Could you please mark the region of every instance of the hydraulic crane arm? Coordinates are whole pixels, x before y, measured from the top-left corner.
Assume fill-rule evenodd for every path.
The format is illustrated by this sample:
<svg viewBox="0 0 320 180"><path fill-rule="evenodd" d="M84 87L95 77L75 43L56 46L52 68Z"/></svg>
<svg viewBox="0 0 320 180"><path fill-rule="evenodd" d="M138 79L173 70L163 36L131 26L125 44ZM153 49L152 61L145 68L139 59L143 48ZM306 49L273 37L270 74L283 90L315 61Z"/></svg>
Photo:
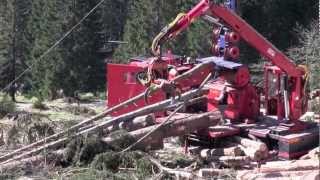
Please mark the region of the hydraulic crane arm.
<svg viewBox="0 0 320 180"><path fill-rule="evenodd" d="M290 76L296 77L300 77L305 73L293 63L292 60L279 50L266 39L259 33L250 25L240 17L233 12L226 8L218 5L211 5L210 8L212 14L218 17L228 24L235 31L249 44L259 51L263 56L269 60L275 65L285 72Z"/></svg>
<svg viewBox="0 0 320 180"><path fill-rule="evenodd" d="M156 56L159 56L159 45L170 39L174 38L175 37L182 31L189 27L189 25L202 15L206 13L210 7L209 5L209 1L207 0L203 0L200 2L186 14L182 13L179 14L174 21L162 29L160 33L154 38L151 49L153 54Z"/></svg>
<svg viewBox="0 0 320 180"><path fill-rule="evenodd" d="M232 28L236 32L249 44L257 50L267 59L277 66L282 70L289 76L295 77L299 77L303 76L305 72L294 64L291 59L275 47L259 33L251 26L247 23L240 17L226 7L213 3L209 0L201 0L197 5L186 14L178 16L175 21L170 24L162 30L153 42L152 47L152 51L155 55L159 56L159 45L170 39L174 38L176 36L182 31L186 29L192 22L201 16L207 13L211 13L218 18L220 18L226 24Z"/></svg>

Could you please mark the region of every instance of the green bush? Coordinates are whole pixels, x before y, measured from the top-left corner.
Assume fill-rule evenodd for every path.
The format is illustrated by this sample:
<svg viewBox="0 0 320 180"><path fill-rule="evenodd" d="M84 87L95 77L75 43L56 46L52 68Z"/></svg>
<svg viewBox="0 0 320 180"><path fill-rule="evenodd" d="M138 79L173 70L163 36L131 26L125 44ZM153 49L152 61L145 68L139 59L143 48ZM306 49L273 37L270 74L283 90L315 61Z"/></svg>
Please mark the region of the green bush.
<svg viewBox="0 0 320 180"><path fill-rule="evenodd" d="M319 60L320 56L320 48L319 50L320 42L320 38L318 26L318 23L315 19L308 27L300 26L297 27L296 30L299 34L299 40L300 44L297 46L289 49L288 52L289 56L298 64L302 64L307 65L310 72L309 76L310 78L310 83L309 85L311 90L320 88L320 83L319 85L320 77L320 64Z"/></svg>
<svg viewBox="0 0 320 180"><path fill-rule="evenodd" d="M43 102L41 99L36 99L38 100L34 101L32 107L36 109L43 110L47 110L48 108Z"/></svg>
<svg viewBox="0 0 320 180"><path fill-rule="evenodd" d="M1 118L8 114L8 113L12 113L15 112L16 108L16 106L14 102L10 100L10 99L6 94L2 99L0 103L0 116Z"/></svg>
<svg viewBox="0 0 320 180"><path fill-rule="evenodd" d="M311 111L315 112L316 114L320 114L320 101L314 100L313 100L311 104L311 108L310 106Z"/></svg>

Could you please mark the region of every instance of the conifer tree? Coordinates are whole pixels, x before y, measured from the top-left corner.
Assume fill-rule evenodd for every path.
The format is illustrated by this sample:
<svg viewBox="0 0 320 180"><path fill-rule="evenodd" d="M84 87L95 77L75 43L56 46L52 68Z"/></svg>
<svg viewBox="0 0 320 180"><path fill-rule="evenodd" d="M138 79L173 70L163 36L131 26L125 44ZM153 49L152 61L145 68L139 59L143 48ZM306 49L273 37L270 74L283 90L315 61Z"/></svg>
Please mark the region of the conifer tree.
<svg viewBox="0 0 320 180"><path fill-rule="evenodd" d="M29 64L32 68L31 71L33 91L39 98L54 98L56 90L60 86L61 79L59 79L57 75L60 71L62 64L62 59L60 49L56 48L43 58L40 57L52 46L58 38L60 34L61 26L58 21L57 0L46 1L38 0L33 0L31 12L31 17L28 23L28 30L30 34L30 39L33 45L30 47L30 59Z"/></svg>
<svg viewBox="0 0 320 180"><path fill-rule="evenodd" d="M5 0L0 2L0 68L0 87L4 88L8 86L15 78L17 74L27 67L26 62L28 58L28 48L29 43L27 30L27 22L30 15L30 10L31 0L15 0L11 1ZM15 88L9 88L10 94L13 100L15 100ZM24 80L20 80L21 83ZM15 83L11 84L15 86Z"/></svg>
<svg viewBox="0 0 320 180"><path fill-rule="evenodd" d="M127 20L125 25L123 39L125 41L129 43L124 45L123 45L118 48L115 53L115 58L121 61L126 62L129 57L134 56L145 55L149 55L152 38L155 34L155 28L153 28L157 26L156 18L157 20L156 1L157 0L136 0L131 2Z"/></svg>
<svg viewBox="0 0 320 180"><path fill-rule="evenodd" d="M105 82L104 71L104 59L98 56L99 42L99 36L98 32L101 32L102 27L101 14L101 9L100 9L89 16L64 42L62 46L63 50L64 67L60 69L63 77L64 77L63 84L63 88L67 96L74 96L75 91L93 91L104 86ZM68 20L64 25L64 29L65 31L69 29L74 25L100 1L96 0L90 1L84 0L74 0L69 5L70 12Z"/></svg>

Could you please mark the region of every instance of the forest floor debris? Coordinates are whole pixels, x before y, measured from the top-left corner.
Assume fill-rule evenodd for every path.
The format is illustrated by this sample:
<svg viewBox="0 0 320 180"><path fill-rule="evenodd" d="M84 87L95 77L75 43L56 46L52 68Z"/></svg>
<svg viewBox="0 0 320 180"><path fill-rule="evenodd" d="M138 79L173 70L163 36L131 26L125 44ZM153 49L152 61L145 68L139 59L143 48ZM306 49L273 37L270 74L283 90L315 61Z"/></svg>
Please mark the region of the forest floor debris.
<svg viewBox="0 0 320 180"><path fill-rule="evenodd" d="M185 153L183 138L176 131L163 135L163 144L161 149L153 150L131 150L121 154L121 151L136 142L136 138L141 136L134 132L143 131L134 129L128 133L122 128L115 128L123 130L113 132L108 138L112 139L111 143L105 144L106 138L99 133L89 136L72 137L63 149L47 152L45 148L40 154L0 165L1 169L0 179L90 179L210 179L214 178L221 179L250 179L255 178L260 179L270 177L280 178L284 179L288 177L318 177L316 171L319 166L314 162L319 162L319 152L317 148L313 150L299 160L293 161L279 161L263 143L244 138L236 137L227 140L219 147L212 148L206 147L190 147L188 153ZM68 128L97 113L101 113L104 108L104 104L100 102L92 102L67 104L64 100L57 100L46 104L47 110L32 109L32 103L17 104L16 112L7 114L0 122L1 135L0 148L0 156L13 150ZM153 125L147 122L153 117L141 116L137 122L142 127L148 126L142 134L146 134ZM57 117L66 115L72 118L68 120ZM267 159L273 161L261 165L261 161ZM284 168L284 162L287 169L280 169L282 173L276 173L278 168ZM179 113L174 121L179 124ZM294 169L297 165L301 169ZM169 137L171 135L179 137ZM59 115L54 116L57 112Z"/></svg>

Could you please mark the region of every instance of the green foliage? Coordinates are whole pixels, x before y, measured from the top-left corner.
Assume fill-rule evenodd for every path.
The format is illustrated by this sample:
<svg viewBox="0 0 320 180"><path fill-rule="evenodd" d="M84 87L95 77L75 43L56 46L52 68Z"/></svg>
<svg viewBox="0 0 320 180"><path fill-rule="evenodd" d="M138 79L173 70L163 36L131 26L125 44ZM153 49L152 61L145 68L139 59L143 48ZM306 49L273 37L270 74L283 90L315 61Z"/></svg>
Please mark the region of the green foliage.
<svg viewBox="0 0 320 180"><path fill-rule="evenodd" d="M241 17L244 19L278 48L283 51L294 45L298 43L298 36L294 29L297 22L303 26L307 26L312 20L318 16L318 0L307 0L309 1L295 0L286 1L280 0L267 0L263 1L257 0L241 0L240 5ZM245 63L255 63L258 61L264 61L259 58L259 54L256 50L244 43L241 43L241 61Z"/></svg>
<svg viewBox="0 0 320 180"><path fill-rule="evenodd" d="M320 101L319 100L317 101L318 100L313 100L311 104L310 110L313 112L317 113L315 114L320 114Z"/></svg>
<svg viewBox="0 0 320 180"><path fill-rule="evenodd" d="M14 123L6 132L7 136L6 145L9 148L13 148L13 149L22 145L30 144L43 138L51 135L54 134L55 124L51 122L49 122L50 120L46 116L38 114L33 114L25 112L15 113L15 119Z"/></svg>
<svg viewBox="0 0 320 180"><path fill-rule="evenodd" d="M33 102L32 106L33 108L41 110L45 110L49 108L44 104L42 99L38 99L38 98Z"/></svg>
<svg viewBox="0 0 320 180"><path fill-rule="evenodd" d="M104 152L109 150L111 148L110 147L101 142L101 137L97 135L98 136L87 137L89 138L83 137L77 138L72 141L67 145L66 150L64 154L64 162L68 164L77 165L82 165L90 163L96 155Z"/></svg>
<svg viewBox="0 0 320 180"><path fill-rule="evenodd" d="M109 137L114 140L110 143L109 144L114 150L119 151L123 150L124 149L133 144L136 140L127 132L123 130L117 130L119 131L112 132L109 136Z"/></svg>
<svg viewBox="0 0 320 180"><path fill-rule="evenodd" d="M288 53L293 60L295 60L296 63L300 64L304 64L308 66L310 73L310 88L312 89L316 89L320 88L320 64L319 60L320 54L320 48L319 50L320 44L319 25L318 21L314 21L307 27L306 27L299 25L296 29L297 34L299 34L298 38L299 40L299 46L295 47L289 49Z"/></svg>
<svg viewBox="0 0 320 180"><path fill-rule="evenodd" d="M74 96L74 92L78 90L86 92L90 91L94 91L100 88L104 87L105 82L104 71L104 61L97 52L99 47L99 36L98 32L102 30L102 19L101 11L97 10L94 14L90 15L76 31L64 41L62 54L64 59L64 66L59 69L59 77L64 78L62 85L64 92L67 96ZM96 0L90 1L82 0L78 0L75 4L69 3L69 8L70 8L68 20L64 25L64 29L69 29L76 23L100 1Z"/></svg>
<svg viewBox="0 0 320 180"><path fill-rule="evenodd" d="M116 60L114 62L127 62L128 58L141 55L150 55L150 49L153 38L159 33L161 29L172 21L179 13L188 11L197 1L191 0L176 1L160 0L140 0L131 3L129 14L125 26L123 40L129 43L119 47L115 52L114 56ZM199 21L191 26L187 32L184 32L177 37L174 41L167 44L165 49L172 49L175 53L197 57L200 54L205 55L209 55L210 44L211 38L210 40L211 29L209 25L203 22Z"/></svg>
<svg viewBox="0 0 320 180"><path fill-rule="evenodd" d="M52 0L48 1L38 0L1 0L0 5L0 88L2 88L12 80L12 61L16 60L17 75L32 64L32 70L25 75L18 83L32 86L32 94L36 94L40 97L46 99L57 99L57 91L63 89L65 96L74 96L74 91L89 92L97 92L105 89L105 66L104 59L108 59L113 56L116 62L126 63L129 57L144 55L150 55L150 46L153 39L160 30L174 19L178 13L190 10L199 0L182 0L178 1L166 0L107 0L92 14L67 38L57 47L44 58L38 60L40 56L72 27L93 7L100 1L98 0L89 1L85 0ZM299 0L284 1L280 0L242 0L240 4L241 16L282 51L291 47L300 46L300 33L293 30L297 23L305 28L317 15L318 1L314 0L303 1ZM176 54L197 57L210 55L211 33L212 27L203 21L198 19L187 30L183 32L171 42L166 44L164 49L170 49ZM261 59L256 51L244 43L241 43L241 61L247 64L252 64ZM129 43L119 45L107 43L108 40L122 40ZM108 51L104 53L97 51L103 46L111 47ZM313 82L317 81L315 73ZM102 33L105 38L100 38Z"/></svg>
<svg viewBox="0 0 320 180"><path fill-rule="evenodd" d="M148 55L151 44L151 39L155 34L155 27L157 22L155 21L157 9L156 11L155 6L155 0L135 0L137 1L132 1L128 15L128 18L125 25L123 38L128 44L120 47L115 53L115 57L120 60L124 60L124 62L131 56Z"/></svg>
<svg viewBox="0 0 320 180"><path fill-rule="evenodd" d="M91 168L94 169L101 171L107 171L115 173L119 171L119 168L131 169L135 169L134 174L138 179L146 179L147 177L151 177L152 174L154 169L153 165L150 160L146 158L142 152L135 151L131 152L128 152L121 154L115 152L109 151L111 152L108 152L97 155L91 164ZM130 178L130 174L126 174L129 175Z"/></svg>
<svg viewBox="0 0 320 180"><path fill-rule="evenodd" d="M16 106L14 102L12 102L8 96L9 95L4 95L0 102L0 118L4 117L6 115L9 113L11 113L15 112L16 108Z"/></svg>

